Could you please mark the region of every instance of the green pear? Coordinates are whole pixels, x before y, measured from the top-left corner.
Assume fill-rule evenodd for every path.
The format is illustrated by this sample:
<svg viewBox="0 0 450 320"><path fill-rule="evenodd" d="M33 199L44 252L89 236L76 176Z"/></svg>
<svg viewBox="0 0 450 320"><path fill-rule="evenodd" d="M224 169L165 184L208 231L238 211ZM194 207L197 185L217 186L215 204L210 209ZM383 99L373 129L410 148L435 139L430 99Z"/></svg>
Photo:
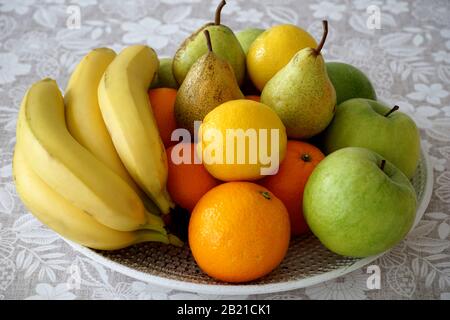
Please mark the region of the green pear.
<svg viewBox="0 0 450 320"><path fill-rule="evenodd" d="M184 41L174 56L173 67L173 73L177 82L181 85L190 69L195 62L208 51L207 47L204 40L203 31L207 29L210 33L212 41L215 45L214 51L216 55L229 62L233 69L236 78L239 85L243 82L245 74L246 60L245 54L238 40L232 30L228 27L220 23L221 11L226 2L222 0L217 8L215 18L215 22L206 24Z"/></svg>
<svg viewBox="0 0 450 320"><path fill-rule="evenodd" d="M328 31L328 24L324 20L324 34L317 48L305 48L296 53L287 65L277 72L273 78L267 82L261 95L261 102L273 108L286 126L288 137L296 139L302 139L309 138L316 135L325 129L331 121L334 114L336 103L336 92L327 74L325 63L321 51L326 39Z"/></svg>
<svg viewBox="0 0 450 320"><path fill-rule="evenodd" d="M219 57L213 50L209 31L205 29L204 36L206 39L208 51L193 64L181 86L177 92L174 110L176 120L178 126L189 130L192 136L195 134L194 129L194 121L202 121L207 114L216 107L230 100L243 99L244 97L237 84L233 69L227 61Z"/></svg>
<svg viewBox="0 0 450 320"><path fill-rule="evenodd" d="M256 28L247 28L243 30L237 33L236 32L236 36L241 45L242 48L245 54L246 56L248 52L250 47L253 42L259 35L265 31L264 29Z"/></svg>

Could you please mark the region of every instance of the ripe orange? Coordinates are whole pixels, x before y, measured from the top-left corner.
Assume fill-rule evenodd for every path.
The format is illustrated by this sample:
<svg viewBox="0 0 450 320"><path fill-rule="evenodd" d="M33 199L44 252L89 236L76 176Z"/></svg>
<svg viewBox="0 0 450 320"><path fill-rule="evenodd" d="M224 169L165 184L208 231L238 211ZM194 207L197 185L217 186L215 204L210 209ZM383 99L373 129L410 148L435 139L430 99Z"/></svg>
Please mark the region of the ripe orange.
<svg viewBox="0 0 450 320"><path fill-rule="evenodd" d="M152 89L148 92L150 101L153 111L158 127L161 138L166 148L177 143L171 140L171 134L177 127L174 112L174 107L177 90L170 88L158 88L156 89Z"/></svg>
<svg viewBox="0 0 450 320"><path fill-rule="evenodd" d="M278 266L283 259L288 249L290 237L290 226L288 213L283 203L264 187L248 182L229 182L216 187L205 194L196 206L191 215L188 234L191 251L197 263L202 270L213 278L228 282L245 282L254 280L269 273Z"/></svg>
<svg viewBox="0 0 450 320"><path fill-rule="evenodd" d="M249 95L245 96L246 99L251 100L258 102L260 102L260 96L254 95Z"/></svg>
<svg viewBox="0 0 450 320"><path fill-rule="evenodd" d="M305 221L302 208L303 202L303 194L306 183L310 175L319 162L324 159L324 155L319 149L312 145L305 142L289 140L287 144L287 149L285 158L281 164L278 173L272 176L268 176L258 182L274 193L285 205L289 213L291 225L291 233L293 236L307 232L309 229Z"/></svg>
<svg viewBox="0 0 450 320"><path fill-rule="evenodd" d="M167 149L166 152L168 159L168 175L167 188L171 197L179 206L188 210L191 212L194 208L196 204L204 194L214 187L218 185L220 182L211 176L206 170L202 164L194 164L195 150L195 145L191 143L180 143ZM177 155L186 159L190 159L190 163L184 163L176 164L176 160L172 158L172 150L177 147L174 152ZM189 155L184 154L183 150L191 150ZM180 148L185 147L184 149Z"/></svg>

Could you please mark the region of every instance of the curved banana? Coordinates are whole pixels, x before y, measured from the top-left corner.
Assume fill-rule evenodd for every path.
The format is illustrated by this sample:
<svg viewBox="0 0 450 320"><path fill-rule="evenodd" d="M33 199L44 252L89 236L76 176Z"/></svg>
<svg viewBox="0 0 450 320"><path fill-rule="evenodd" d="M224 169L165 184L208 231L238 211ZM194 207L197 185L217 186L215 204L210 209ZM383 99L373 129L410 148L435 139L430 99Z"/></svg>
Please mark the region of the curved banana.
<svg viewBox="0 0 450 320"><path fill-rule="evenodd" d="M126 170L119 157L115 149L110 136L105 125L99 108L97 91L98 85L103 74L106 69L116 56L115 52L111 49L105 48L99 48L93 50L86 55L77 66L71 76L64 94L65 112L67 127L72 136L95 156L130 185L138 194L141 192Z"/></svg>
<svg viewBox="0 0 450 320"><path fill-rule="evenodd" d="M168 243L168 236L155 231L143 230L128 232L117 231L101 224L88 214L74 206L67 200L51 189L29 166L25 160L26 156L22 146L16 144L13 160L13 173L18 193L26 206L33 214L39 220L64 237L85 246L96 249L105 250L113 250L123 248L140 242L153 241Z"/></svg>
<svg viewBox="0 0 450 320"><path fill-rule="evenodd" d="M65 123L63 99L55 81L50 79L44 79L32 85L24 97L19 115L17 130L17 140L27 152L27 161L32 169L54 190L67 199L75 206L90 214L99 222L113 229L121 231L131 231L144 228L155 229L164 232L162 219L147 213L140 198L128 184L77 142L69 133Z"/></svg>
<svg viewBox="0 0 450 320"><path fill-rule="evenodd" d="M112 49L106 48L97 48L88 53L76 67L69 80L64 96L66 121L68 129L72 136L82 145L132 187L141 198L146 208L151 212L156 214L160 214L160 210L143 192L136 184L128 173L116 151L110 136L104 123L98 103L98 97L97 93L99 83L104 72L108 66L117 55Z"/></svg>
<svg viewBox="0 0 450 320"><path fill-rule="evenodd" d="M159 61L154 50L147 46L135 45L123 50L108 67L101 80L98 89L98 96L101 112L116 149L123 163L132 177L138 184L157 205L163 213L167 213L173 205L166 188L167 176L167 159L148 97L147 92L154 76L158 70Z"/></svg>

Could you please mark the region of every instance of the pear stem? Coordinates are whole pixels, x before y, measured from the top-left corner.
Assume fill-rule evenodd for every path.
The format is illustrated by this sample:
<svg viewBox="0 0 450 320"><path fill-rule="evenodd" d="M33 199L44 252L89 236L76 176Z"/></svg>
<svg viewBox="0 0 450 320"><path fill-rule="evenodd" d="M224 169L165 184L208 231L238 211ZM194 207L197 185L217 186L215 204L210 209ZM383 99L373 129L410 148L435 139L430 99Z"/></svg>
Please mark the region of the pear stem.
<svg viewBox="0 0 450 320"><path fill-rule="evenodd" d="M323 20L322 22L323 24L324 32L320 42L318 46L315 50L317 55L319 55L320 54L323 47L325 43L328 33L328 22L327 20Z"/></svg>
<svg viewBox="0 0 450 320"><path fill-rule="evenodd" d="M219 4L216 10L215 15L215 20L214 24L216 25L220 25L221 23L221 14L222 8L226 5L226 1L224 0L222 0Z"/></svg>
<svg viewBox="0 0 450 320"><path fill-rule="evenodd" d="M387 117L391 114L399 109L399 106L397 105L395 105L392 109L385 114L384 117Z"/></svg>
<svg viewBox="0 0 450 320"><path fill-rule="evenodd" d="M211 40L210 34L208 30L204 30L204 33L206 38L208 50L209 52L213 52Z"/></svg>
<svg viewBox="0 0 450 320"><path fill-rule="evenodd" d="M380 168L383 172L384 171L385 163L386 165L386 161L384 158L381 162Z"/></svg>

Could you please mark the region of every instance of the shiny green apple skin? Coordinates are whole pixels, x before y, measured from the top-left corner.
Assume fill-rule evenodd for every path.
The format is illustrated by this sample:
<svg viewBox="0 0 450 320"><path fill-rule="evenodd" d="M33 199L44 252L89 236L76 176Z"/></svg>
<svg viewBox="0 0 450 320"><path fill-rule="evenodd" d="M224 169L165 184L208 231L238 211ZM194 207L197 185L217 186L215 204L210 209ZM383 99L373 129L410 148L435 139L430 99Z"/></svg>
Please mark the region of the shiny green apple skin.
<svg viewBox="0 0 450 320"><path fill-rule="evenodd" d="M361 148L344 148L333 153L325 158L316 168L308 180L304 191L303 208L306 220L311 230L328 249L340 255L355 257L365 257L381 253L391 248L404 238L413 225L416 213L416 195L413 187L407 177L390 162L385 162L384 171L380 168L383 157L367 149Z"/></svg>
<svg viewBox="0 0 450 320"><path fill-rule="evenodd" d="M366 75L359 69L351 65L340 62L327 62L326 65L328 75L336 91L337 101L337 105L347 100L354 98L365 98L375 100L377 99L376 93L372 84Z"/></svg>
<svg viewBox="0 0 450 320"><path fill-rule="evenodd" d="M324 152L328 154L345 147L362 147L367 148L378 153L394 164L410 179L414 176L416 170L420 159L420 133L414 121L407 115L399 110L394 112L386 117L385 115L391 108L378 101L357 98L346 101L338 106L333 120L324 133Z"/></svg>

